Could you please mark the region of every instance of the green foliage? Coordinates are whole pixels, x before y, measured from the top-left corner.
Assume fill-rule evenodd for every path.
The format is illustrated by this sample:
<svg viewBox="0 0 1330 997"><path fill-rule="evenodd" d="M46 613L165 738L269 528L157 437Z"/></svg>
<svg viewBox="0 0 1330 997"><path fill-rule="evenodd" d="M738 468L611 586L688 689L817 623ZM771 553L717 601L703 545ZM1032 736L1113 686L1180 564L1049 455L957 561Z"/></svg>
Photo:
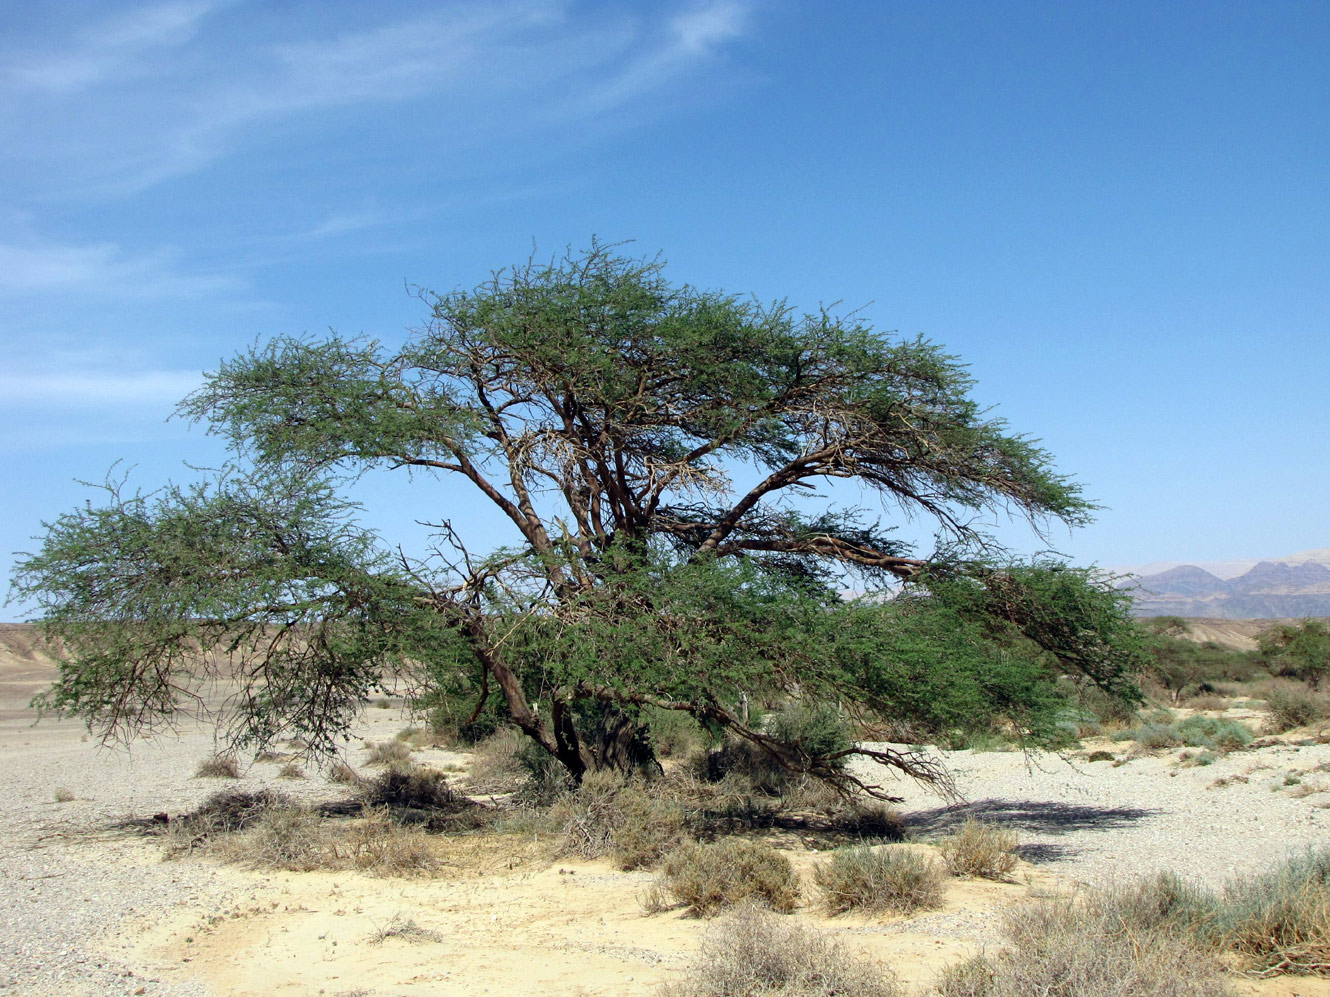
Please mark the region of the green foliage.
<svg viewBox="0 0 1330 997"><path fill-rule="evenodd" d="M1175 702L1190 690L1212 690L1213 685L1220 682L1250 682L1262 676L1265 665L1259 653L1226 647L1211 641L1197 642L1183 636L1187 631L1186 622L1174 617L1161 617L1149 621L1154 634L1147 647L1149 674L1163 685L1171 694ZM1165 624L1176 619L1182 628Z"/></svg>
<svg viewBox="0 0 1330 997"><path fill-rule="evenodd" d="M1276 674L1287 675L1304 680L1314 689L1318 687L1320 681L1330 669L1330 629L1324 621L1307 619L1295 624L1281 624L1264 631L1258 638L1261 655Z"/></svg>
<svg viewBox="0 0 1330 997"><path fill-rule="evenodd" d="M1296 727L1313 724L1330 718L1330 697L1309 692L1305 690L1272 683L1264 693L1276 731L1284 731Z"/></svg>
<svg viewBox="0 0 1330 997"><path fill-rule="evenodd" d="M811 757L832 758L832 764L843 763L837 756L854 746L850 725L833 704L798 702L788 705L767 717L765 727L776 739L794 751L804 753Z"/></svg>
<svg viewBox="0 0 1330 997"><path fill-rule="evenodd" d="M1136 729L1123 732L1119 739L1135 739L1142 747L1153 749L1181 746L1199 747L1224 752L1241 749L1252 741L1253 735L1249 728L1237 721L1200 714L1196 714L1176 723L1170 717L1146 722Z"/></svg>
<svg viewBox="0 0 1330 997"><path fill-rule="evenodd" d="M476 290L422 295L428 322L398 349L368 340L276 338L223 363L178 411L229 441L234 458L212 481L141 496L109 482L107 500L49 522L39 550L18 563L14 595L36 601L47 629L70 653L46 706L75 712L109 735L168 721L211 680L240 673L249 679L226 722L232 740L258 746L297 733L314 752L331 753L359 707L392 678L409 680L437 725L474 740L510 720L576 779L597 768L636 769L653 761L645 724L684 713L712 735L737 731L789 770L850 786L846 757L859 750L822 719L803 732L762 729L743 720L740 702L789 699L842 706L859 723L916 727L948 742L998 728L1026 747L1068 740L1066 672L1130 701L1143 639L1110 579L1050 562L1006 564L999 544L972 525L991 513L1080 525L1094 508L1040 447L979 407L964 365L927 340L883 337L859 320L670 284L658 259L632 259L598 244L585 253L500 271ZM418 487L468 488L491 503L514 529L514 547L486 552L468 549L464 530L442 520L431 552L415 559L354 524L355 508L338 495L344 483L371 469L418 472ZM863 510L819 506L818 485L839 477L857 482L875 502L938 522L945 551L921 559ZM876 759L922 779L937 773L910 753L878 752ZM899 582L909 582L901 599L881 597ZM847 583L866 597L842 600Z"/></svg>

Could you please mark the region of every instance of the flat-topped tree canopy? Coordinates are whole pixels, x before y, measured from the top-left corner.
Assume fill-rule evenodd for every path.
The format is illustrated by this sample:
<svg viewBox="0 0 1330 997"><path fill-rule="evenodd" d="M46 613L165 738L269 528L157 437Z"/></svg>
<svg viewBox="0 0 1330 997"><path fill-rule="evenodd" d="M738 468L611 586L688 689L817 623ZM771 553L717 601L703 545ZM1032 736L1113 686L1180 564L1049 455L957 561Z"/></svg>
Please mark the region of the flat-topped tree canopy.
<svg viewBox="0 0 1330 997"><path fill-rule="evenodd" d="M390 663L425 682L501 696L511 719L579 776L589 768L628 763L633 719L644 705L675 709L759 743L783 763L848 785L847 756L817 757L744 722L734 708L743 693L828 698L870 723L906 721L940 736L999 722L1037 744L1057 737L1058 674L1070 670L1125 696L1137 646L1121 597L1091 573L1051 563L1013 567L973 522L981 511L1021 516L1038 532L1052 521L1081 525L1094 508L1038 445L978 408L966 368L928 340L885 337L860 320L669 284L663 263L596 244L587 252L499 271L474 291L422 293L429 320L398 349L372 340L277 338L225 362L179 410L230 440L236 463L214 483L91 506L50 523L42 550L19 564L18 591L41 600L48 628L64 638L72 656L53 700L109 727L166 715L199 678L183 651L224 638L254 679L239 702L237 733L262 740L290 727L331 740ZM354 526L335 486L369 468L430 469L441 479L438 549L415 561ZM920 556L860 509L811 509L807 494L828 479L853 480L905 515L933 520L947 540L947 555ZM478 490L512 522L522 542L510 550L476 551L450 515L447 498L459 483ZM838 595L848 577L865 593L907 582L905 598L848 601ZM922 778L937 775L917 756L887 751L877 759ZM113 620L135 621L133 636L107 636ZM429 489L437 478L414 476L410 486Z"/></svg>

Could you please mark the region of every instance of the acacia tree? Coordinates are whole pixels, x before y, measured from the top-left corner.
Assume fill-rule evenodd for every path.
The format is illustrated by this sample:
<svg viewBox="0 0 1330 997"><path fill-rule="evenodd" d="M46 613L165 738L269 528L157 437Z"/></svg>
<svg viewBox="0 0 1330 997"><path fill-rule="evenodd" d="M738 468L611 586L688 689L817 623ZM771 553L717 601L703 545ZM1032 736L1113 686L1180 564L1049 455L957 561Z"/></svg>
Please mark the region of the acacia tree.
<svg viewBox="0 0 1330 997"><path fill-rule="evenodd" d="M226 712L235 740L262 742L292 732L329 751L365 697L391 673L474 696L474 717L493 697L509 719L579 778L590 768L629 766L641 753L640 709L676 710L758 744L784 766L862 788L844 762L859 753L920 778L938 774L915 753L850 746L814 751L749 722L738 704L746 693L833 702L859 719L942 734L998 723L1039 745L1053 742L1063 701L1057 676L1069 672L1130 697L1137 637L1120 595L1091 573L1052 562L1004 565L1002 548L973 524L979 513L1012 513L1034 526L1085 523L1093 508L1041 448L977 407L964 366L924 339L891 340L855 319L670 285L658 260L627 258L599 244L586 253L502 271L476 290L422 295L430 319L399 348L349 338L278 338L225 362L178 411L228 439L236 458L213 482L141 495L110 484L110 500L47 523L41 549L18 564L16 593L39 602L45 626L69 651L48 705L77 712L110 734L167 721L189 703L202 708L201 683L221 675L238 681ZM439 487L438 544L424 557L409 557L358 526L337 487L371 467L410 472L414 487ZM922 558L861 510L818 507L809 494L832 478L856 482L892 510L937 522L943 550ZM517 542L499 550L477 551L448 514L451 494L473 488L511 521Z"/></svg>

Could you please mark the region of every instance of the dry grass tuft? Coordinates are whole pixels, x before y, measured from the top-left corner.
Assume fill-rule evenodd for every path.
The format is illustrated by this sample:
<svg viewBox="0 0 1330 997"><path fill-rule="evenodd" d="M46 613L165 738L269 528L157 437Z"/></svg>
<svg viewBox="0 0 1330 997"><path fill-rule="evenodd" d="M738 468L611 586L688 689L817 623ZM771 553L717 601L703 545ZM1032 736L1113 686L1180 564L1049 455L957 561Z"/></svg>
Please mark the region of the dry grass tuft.
<svg viewBox="0 0 1330 997"><path fill-rule="evenodd" d="M413 919L398 913L392 917L387 924L375 931L368 939L369 944L381 944L391 938L399 939L413 944L430 943L439 943L443 941L443 937L439 932L419 926Z"/></svg>
<svg viewBox="0 0 1330 997"><path fill-rule="evenodd" d="M1003 927L1007 946L997 956L972 959L945 970L933 986L938 997L1027 997L1032 994L1056 994L1060 997L1234 997L1220 964L1178 936L1139 921L1138 897L1109 893L1029 904L1010 913Z"/></svg>
<svg viewBox="0 0 1330 997"><path fill-rule="evenodd" d="M396 762L404 762L410 759L412 751L411 746L402 741L393 740L386 742L366 742L365 746L368 752L366 764L371 765L387 765Z"/></svg>
<svg viewBox="0 0 1330 997"><path fill-rule="evenodd" d="M698 955L683 981L664 990L667 997L738 997L742 995L761 995L765 997L904 997L904 991L888 970L853 956L827 934L783 919L767 911L746 907L717 922L704 937Z"/></svg>
<svg viewBox="0 0 1330 997"><path fill-rule="evenodd" d="M447 778L443 773L412 764L397 763L390 766L378 776L362 784L362 796L367 804L416 809L443 809L453 807L458 801L458 797L449 785Z"/></svg>
<svg viewBox="0 0 1330 997"><path fill-rule="evenodd" d="M304 769L294 762L287 762L280 770L277 778L298 780L307 778Z"/></svg>
<svg viewBox="0 0 1330 997"><path fill-rule="evenodd" d="M936 909L942 905L944 891L942 870L930 856L902 846L856 846L833 851L829 860L815 869L815 880L822 892L824 905L829 913L835 914L857 909L877 911L889 910L907 914L924 909Z"/></svg>
<svg viewBox="0 0 1330 997"><path fill-rule="evenodd" d="M73 791L66 787L61 786L55 789L53 796L54 801L58 803L65 803L74 801L76 797Z"/></svg>
<svg viewBox="0 0 1330 997"><path fill-rule="evenodd" d="M426 875L435 871L440 863L424 830L418 826L404 827L393 820L387 808L367 808L362 818L350 830L336 857L348 866L374 875L398 877Z"/></svg>
<svg viewBox="0 0 1330 997"><path fill-rule="evenodd" d="M956 831L940 843L940 851L950 875L961 877L975 877L1001 881L1008 877L1018 862L1015 852L1018 842L1016 834L1012 831L970 818Z"/></svg>
<svg viewBox="0 0 1330 997"><path fill-rule="evenodd" d="M345 785L360 786L364 781L357 771L350 765L344 761L339 759L331 764L327 773L327 780L333 783Z"/></svg>
<svg viewBox="0 0 1330 997"><path fill-rule="evenodd" d="M236 779L240 778L241 773L238 761L234 756L219 754L203 760L198 765L195 772L195 778L223 778Z"/></svg>
<svg viewBox="0 0 1330 997"><path fill-rule="evenodd" d="M781 912L793 911L799 900L798 880L788 859L769 845L741 838L726 838L707 844L687 843L666 856L656 887L646 901L649 910L660 910L679 905L695 916L710 916L725 908L746 902L759 904Z"/></svg>
<svg viewBox="0 0 1330 997"><path fill-rule="evenodd" d="M559 854L590 858L611 855L622 870L629 870L651 865L685 839L683 811L675 802L649 794L639 781L626 781L617 772L588 773L579 789L556 800L549 812L549 820L560 836Z"/></svg>

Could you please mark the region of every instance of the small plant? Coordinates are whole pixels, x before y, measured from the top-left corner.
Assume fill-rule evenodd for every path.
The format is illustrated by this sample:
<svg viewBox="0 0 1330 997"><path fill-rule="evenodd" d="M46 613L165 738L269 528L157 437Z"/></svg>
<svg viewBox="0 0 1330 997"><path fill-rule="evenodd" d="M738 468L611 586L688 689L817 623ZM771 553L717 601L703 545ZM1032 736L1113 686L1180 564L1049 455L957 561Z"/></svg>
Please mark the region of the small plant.
<svg viewBox="0 0 1330 997"><path fill-rule="evenodd" d="M418 826L404 827L393 820L388 808L382 807L366 808L361 820L351 828L339 849L338 857L342 860L341 867L351 867L374 875L389 876L414 876L428 874L436 869L439 863L424 830Z"/></svg>
<svg viewBox="0 0 1330 997"><path fill-rule="evenodd" d="M278 774L278 778L287 779L306 779L306 772L299 765L294 762L287 762L280 770Z"/></svg>
<svg viewBox="0 0 1330 997"><path fill-rule="evenodd" d="M399 763L391 765L377 777L363 784L362 795L367 805L422 809L438 809L447 808L457 803L457 797L443 773L408 763L404 764Z"/></svg>
<svg viewBox="0 0 1330 997"><path fill-rule="evenodd" d="M576 791L560 797L550 809L549 818L560 834L559 854L590 858L612 855L621 869L629 870L653 864L666 852L678 845L685 838L682 809L671 801L650 795L638 781L627 782L617 773L604 771L588 774Z"/></svg>
<svg viewBox="0 0 1330 997"><path fill-rule="evenodd" d="M221 778L236 779L240 778L241 773L238 761L234 756L219 754L203 760L198 765L195 772L195 778Z"/></svg>
<svg viewBox="0 0 1330 997"><path fill-rule="evenodd" d="M55 789L53 796L55 802L60 803L73 802L76 798L74 792L68 788L62 786Z"/></svg>
<svg viewBox="0 0 1330 997"><path fill-rule="evenodd" d="M998 954L971 959L945 970L934 983L934 993L941 997L1028 997L1033 994L1054 994L1067 997L1234 997L1220 964L1181 937L1159 926L1141 922L1135 895L1125 898L1111 894L1089 894L1079 898L1035 902L1009 913L1002 929L1007 944Z"/></svg>
<svg viewBox="0 0 1330 997"><path fill-rule="evenodd" d="M327 773L328 781L337 784L357 786L362 784L363 780L353 767L344 761L339 759L331 764Z"/></svg>
<svg viewBox="0 0 1330 997"><path fill-rule="evenodd" d="M1103 750L1096 750L1091 752L1087 756L1087 761L1091 763L1105 761L1112 761L1116 758L1111 751Z"/></svg>
<svg viewBox="0 0 1330 997"><path fill-rule="evenodd" d="M303 807L290 805L266 808L253 825L242 834L224 836L215 845L222 859L255 868L277 869L289 871L309 871L330 864L333 842L317 814Z"/></svg>
<svg viewBox="0 0 1330 997"><path fill-rule="evenodd" d="M1251 731L1244 725L1235 721L1222 718L1197 714L1189 717L1177 724L1176 730L1178 738L1185 744L1195 747L1207 748L1226 752L1240 749L1249 744L1253 738Z"/></svg>
<svg viewBox="0 0 1330 997"><path fill-rule="evenodd" d="M1310 725L1330 718L1330 699L1296 686L1272 683L1266 692L1266 700L1275 732L1281 732L1298 727Z"/></svg>
<svg viewBox="0 0 1330 997"><path fill-rule="evenodd" d="M1015 832L970 818L954 833L941 842L940 849L946 867L953 876L985 878L995 880L1004 880L1016 866L1017 859L1014 851L1018 844Z"/></svg>
<svg viewBox="0 0 1330 997"><path fill-rule="evenodd" d="M369 944L381 944L392 937L414 944L443 942L443 937L439 932L421 927L412 919L402 914L395 914L384 927L377 929L368 940Z"/></svg>
<svg viewBox="0 0 1330 997"><path fill-rule="evenodd" d="M409 760L411 755L411 747L398 739L386 742L366 742L367 754L366 765L387 765L397 762L404 762Z"/></svg>
<svg viewBox="0 0 1330 997"><path fill-rule="evenodd" d="M907 914L923 909L935 909L941 906L943 897L943 874L938 864L926 855L904 846L858 846L834 850L829 861L815 869L815 880L822 892L824 905L829 913L835 914L857 909L876 911L889 910Z"/></svg>
<svg viewBox="0 0 1330 997"><path fill-rule="evenodd" d="M687 973L685 981L665 989L666 997L739 997L746 994L767 997L903 997L904 992L890 971L853 956L824 932L794 923L763 910L745 907L718 921L704 937L697 957Z"/></svg>
<svg viewBox="0 0 1330 997"><path fill-rule="evenodd" d="M666 856L658 883L658 895L649 902L650 908L661 909L669 905L663 897L670 898L696 916L710 916L725 908L744 902L757 902L782 913L793 910L799 899L798 880L788 859L768 845L740 838L725 838L708 844L687 843Z"/></svg>

